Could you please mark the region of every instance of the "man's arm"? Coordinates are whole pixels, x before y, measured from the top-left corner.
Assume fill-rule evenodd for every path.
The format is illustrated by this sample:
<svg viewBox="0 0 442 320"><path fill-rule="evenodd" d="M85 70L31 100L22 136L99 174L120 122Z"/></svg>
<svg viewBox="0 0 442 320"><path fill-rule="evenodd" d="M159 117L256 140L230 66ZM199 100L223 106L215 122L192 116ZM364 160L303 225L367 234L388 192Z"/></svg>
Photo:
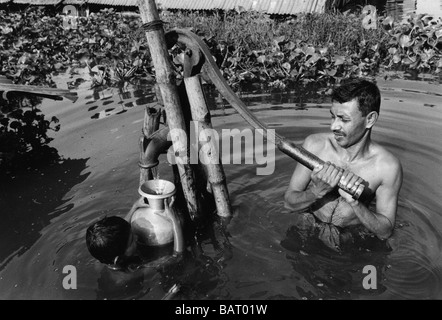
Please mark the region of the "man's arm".
<svg viewBox="0 0 442 320"><path fill-rule="evenodd" d="M376 191L376 212L371 211L362 203L354 199L343 191L339 191L344 198L352 207L356 215L364 226L376 235L379 239L386 239L390 237L394 228L399 193L402 183L402 168L400 163L396 158L395 161L390 161L381 171L381 176L384 178L381 184Z"/></svg>
<svg viewBox="0 0 442 320"><path fill-rule="evenodd" d="M301 164L297 164L293 174L288 188L284 196L286 208L297 211L302 211L306 209L317 200L322 198L336 187L344 171L340 168L328 162L323 165L317 167L312 171ZM311 135L304 140L303 148L312 153L315 154L323 147L323 142L319 141L316 135ZM307 188L311 180L312 182L312 186Z"/></svg>

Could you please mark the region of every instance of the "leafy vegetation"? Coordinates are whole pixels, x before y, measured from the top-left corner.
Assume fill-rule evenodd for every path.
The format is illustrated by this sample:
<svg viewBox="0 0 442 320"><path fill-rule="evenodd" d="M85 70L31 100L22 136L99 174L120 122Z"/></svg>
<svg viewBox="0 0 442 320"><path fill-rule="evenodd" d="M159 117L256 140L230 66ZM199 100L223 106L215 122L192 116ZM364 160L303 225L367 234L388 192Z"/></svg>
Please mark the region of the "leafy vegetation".
<svg viewBox="0 0 442 320"><path fill-rule="evenodd" d="M76 29L65 28L65 15L47 16L43 8L31 8L22 13L10 13L0 12L0 47L1 73L9 77L16 83L25 84L54 86L50 74L72 67L89 67L92 76L98 75L96 79L98 84L115 84L135 76L146 76L146 72L150 72L150 56L146 50L144 34L139 31L140 21L134 18L118 15L112 10L106 10L76 19Z"/></svg>
<svg viewBox="0 0 442 320"><path fill-rule="evenodd" d="M140 22L135 18L117 16L113 10L104 10L87 18L83 17L76 21L77 29L64 28L65 17L61 15L47 15L44 9L33 7L21 13L10 13L0 12L0 75L5 76L17 84L55 87L52 76L56 72L70 72L75 74L79 68L87 68L93 86L104 85L117 85L122 82L138 77L146 77L150 69L150 57L145 45L144 33L138 32ZM55 151L47 146L51 139L47 134L49 130L57 131L59 127L57 117L48 121L37 107L41 100L33 96L13 95L9 93L0 100L0 166L12 169L44 159L56 161Z"/></svg>
<svg viewBox="0 0 442 320"><path fill-rule="evenodd" d="M442 23L428 16L412 14L406 22L395 22L391 17L377 17L377 28L365 28L363 22L364 14L327 13L323 14L301 14L295 17L272 19L269 15L255 12L230 12L218 13L196 12L174 12L162 11L161 17L166 23L165 29L180 28L190 28L205 39L225 77L232 86L248 82L256 82L270 84L277 81L286 85L297 83L321 82L325 84L332 84L351 76L371 76L385 69L389 70L404 67L436 73L441 71ZM20 13L1 13L0 24L0 74L8 76L14 83L54 86L51 74L69 69L73 73L77 67L87 67L94 85L116 85L135 78L152 77L154 72L139 18L122 15L110 9L76 19L76 29L66 29L64 15L47 15L43 9L32 8Z"/></svg>
<svg viewBox="0 0 442 320"><path fill-rule="evenodd" d="M434 20L431 16L425 15L412 15L408 17L407 22L399 25L395 24L391 18L387 18L382 21L388 35L386 47L389 51L384 63L388 67L403 65L411 69L416 69L419 71L433 71L439 74L442 70L442 62L441 58L442 48L442 25L441 21Z"/></svg>
<svg viewBox="0 0 442 320"><path fill-rule="evenodd" d="M343 78L375 75L387 70L412 69L422 72L440 73L442 69L442 23L428 16L422 15L411 15L406 22L398 22L389 17L376 17L375 28L368 28L363 24L367 14L332 13L320 14L301 14L295 17L273 18L266 14L254 12L229 12L221 13L191 12L172 12L162 11L161 15L166 30L174 28L190 28L205 40L225 78L234 89L246 84L258 84L271 89L281 90L296 85L319 84L324 87L339 83ZM22 12L12 13L0 12L0 75L7 77L15 83L28 85L55 86L51 76L59 72L77 73L77 81L85 75L78 70L86 70L93 86L109 85L114 86L137 79L154 77L154 72L144 33L140 28L140 18L122 15L110 9L75 19L76 29L66 28L66 16L59 14L48 14L42 8L32 7ZM58 130L57 119L46 120L36 107L38 100L26 98L29 104L17 97L0 103L0 161L10 154L26 154L48 144L50 140L46 134L47 130Z"/></svg>
<svg viewBox="0 0 442 320"><path fill-rule="evenodd" d="M396 22L390 17L377 17L376 28L368 28L364 26L365 13L360 15L345 13L305 14L294 17L279 19L271 19L269 15L253 12L209 15L201 12L187 13L173 13L164 13L162 18L169 22L169 27L189 27L205 38L216 58L219 66L230 83L233 87L249 82L257 82L281 89L294 84L307 84L313 82L319 82L326 86L338 83L344 78L375 75L385 70L397 70L401 68L412 68L420 71L437 73L441 71L442 24L428 16L412 14L406 22Z"/></svg>

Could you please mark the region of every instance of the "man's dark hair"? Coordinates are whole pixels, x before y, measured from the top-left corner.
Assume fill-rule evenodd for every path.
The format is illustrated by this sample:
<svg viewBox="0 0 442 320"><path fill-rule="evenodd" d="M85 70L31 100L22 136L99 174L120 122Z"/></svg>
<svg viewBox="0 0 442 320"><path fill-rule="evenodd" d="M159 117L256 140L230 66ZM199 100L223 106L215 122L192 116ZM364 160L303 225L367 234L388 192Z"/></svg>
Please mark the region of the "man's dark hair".
<svg viewBox="0 0 442 320"><path fill-rule="evenodd" d="M121 256L125 253L131 232L131 227L129 223L121 217L113 216L109 217L106 217L88 227L86 234L86 242L88 249L92 256L99 260L101 262L107 264L113 264L116 257Z"/></svg>
<svg viewBox="0 0 442 320"><path fill-rule="evenodd" d="M380 92L376 84L369 81L363 79L355 78L356 79L351 79L344 82L332 92L332 100L342 104L343 103L351 101L356 98L358 102L359 109L364 117L368 115L370 112L375 111L379 114L381 101Z"/></svg>

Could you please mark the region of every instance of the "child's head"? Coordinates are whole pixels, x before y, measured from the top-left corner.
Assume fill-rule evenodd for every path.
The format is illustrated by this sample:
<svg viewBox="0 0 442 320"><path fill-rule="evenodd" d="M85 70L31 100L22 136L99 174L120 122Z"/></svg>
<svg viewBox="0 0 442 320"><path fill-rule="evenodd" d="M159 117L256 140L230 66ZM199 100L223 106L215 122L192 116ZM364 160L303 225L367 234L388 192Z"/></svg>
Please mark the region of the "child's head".
<svg viewBox="0 0 442 320"><path fill-rule="evenodd" d="M119 261L134 254L136 247L136 242L129 223L121 217L113 216L104 218L88 227L86 234L86 244L91 255L103 263L111 265L118 264Z"/></svg>

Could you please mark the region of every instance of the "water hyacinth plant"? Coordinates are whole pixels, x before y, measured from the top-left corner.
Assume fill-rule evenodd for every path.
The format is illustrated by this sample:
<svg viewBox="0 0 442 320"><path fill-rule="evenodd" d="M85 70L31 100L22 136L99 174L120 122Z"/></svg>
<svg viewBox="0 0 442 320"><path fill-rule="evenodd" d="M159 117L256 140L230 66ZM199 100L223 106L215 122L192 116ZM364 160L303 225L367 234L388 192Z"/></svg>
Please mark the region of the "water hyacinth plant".
<svg viewBox="0 0 442 320"><path fill-rule="evenodd" d="M112 10L104 10L86 17L80 17L67 29L65 25L65 16L58 14L47 14L43 8L31 7L23 12L17 13L0 12L0 74L17 84L53 87L52 75L61 72L70 72L77 75L76 84L89 80L92 86L115 85L132 80L137 77L145 77L151 72L149 52L144 48L145 37L142 32L138 32L140 23L138 19L118 15ZM39 100L28 96L12 97L8 93L0 103L0 166L8 168L18 168L21 164L50 156L51 160L56 161L55 154L48 144L51 140L47 134L49 130L59 130L58 118L47 120L37 107Z"/></svg>
<svg viewBox="0 0 442 320"><path fill-rule="evenodd" d="M235 90L244 85L255 84L274 90L286 90L295 85L304 85L312 83L325 87L338 83L344 78L377 75L385 71L409 69L436 74L442 71L442 22L427 15L411 15L403 21L394 21L392 17L377 16L373 28L368 28L363 24L367 17L367 10L362 10L362 14L346 13L309 13L286 17L272 17L266 14L240 10L229 12L177 12L161 11L161 17L167 30L174 28L189 28L203 38L211 51L223 75ZM0 10L0 76L5 76L15 83L29 85L55 86L51 75L62 72L70 72L74 79L71 89L83 81L90 81L91 86L118 86L142 78L154 79L154 72L141 21L138 17L123 15L111 9L102 10L87 17L79 17L67 28L65 15L49 13L38 7L30 7L22 12L8 13ZM13 121L5 120L19 115L2 107L0 111L0 139L18 132L18 127L11 126ZM34 125L49 130L48 122L36 112L26 114L35 118ZM179 51L170 51L171 59L177 66L177 77L181 71ZM22 140L23 146L19 150L29 150L28 134ZM38 140L44 145L49 141L44 138Z"/></svg>
<svg viewBox="0 0 442 320"><path fill-rule="evenodd" d="M442 69L441 55L442 49L442 22L428 15L420 14L421 15L410 14L404 23L399 24L395 24L391 18L387 18L382 22L388 29L389 40L387 45L389 54L385 62L387 67L402 65L412 69L416 69L420 71L431 71L440 72Z"/></svg>
<svg viewBox="0 0 442 320"><path fill-rule="evenodd" d="M14 83L53 86L51 79L51 73L65 70L70 67L87 67L91 69L98 65L104 68L99 68L104 74L99 73L97 69L90 72L99 74L103 79L97 78L102 84L115 82L131 79L137 70L138 76L146 76L146 72L151 74L150 65L150 57L145 45L145 36L139 29L141 21L135 18L122 16L111 9L102 10L87 17L80 17L76 20L75 29L64 27L64 16L59 14L48 16L42 8L31 7L22 13L10 13L0 12L0 57L1 65L0 74L5 75L14 81Z"/></svg>
<svg viewBox="0 0 442 320"><path fill-rule="evenodd" d="M209 14L202 12L185 13L181 12L173 13L163 12L163 19L168 21L168 26L181 28L188 27L205 38L218 62L220 68L232 87L236 87L245 83L256 82L268 84L270 87L283 89L294 84L306 84L313 81L321 83L325 86L339 82L344 78L356 76L372 76L386 70L395 70L403 68L410 68L433 73L440 72L441 42L441 22L424 15L411 15L407 21L395 21L390 17L376 17L376 28L365 28L363 23L367 13L362 9L363 14L338 13L310 14L300 14L294 17L276 19L262 13L252 12Z"/></svg>
<svg viewBox="0 0 442 320"><path fill-rule="evenodd" d="M436 73L441 71L442 28L441 22L427 15L411 15L406 21L395 21L390 17L377 17L377 28L366 29L363 24L364 15L344 13L302 14L290 17L274 18L262 13L252 12L175 12L161 11L166 30L174 28L190 28L206 41L224 76L232 86L252 82L289 85L296 83L320 82L326 85L338 82L343 78L354 76L370 76L387 69L409 68ZM50 74L72 68L88 68L93 85L116 85L136 78L153 76L152 65L139 18L122 15L109 8L86 17L79 17L75 24L77 29L64 29L62 15L47 15L43 9L31 8L22 13L2 13L0 20L0 44L1 74L7 76L16 83L53 85Z"/></svg>

